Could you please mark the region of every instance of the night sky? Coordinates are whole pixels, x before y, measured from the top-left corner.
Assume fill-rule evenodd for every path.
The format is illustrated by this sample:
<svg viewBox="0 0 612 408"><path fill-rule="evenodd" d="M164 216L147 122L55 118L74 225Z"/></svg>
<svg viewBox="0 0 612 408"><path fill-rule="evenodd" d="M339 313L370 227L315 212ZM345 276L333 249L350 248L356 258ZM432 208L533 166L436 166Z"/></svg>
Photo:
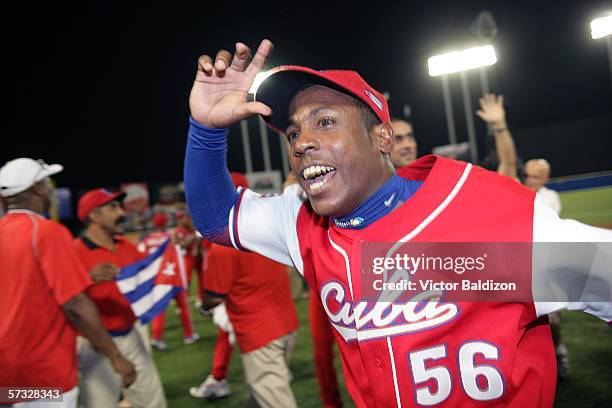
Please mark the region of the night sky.
<svg viewBox="0 0 612 408"><path fill-rule="evenodd" d="M492 90L505 95L509 122L522 157L548 157L552 162L554 176L612 169L612 87L605 42L590 39L589 22L600 13L612 9L610 1L532 1L374 2L370 3L299 1L237 3L204 1L187 5L167 4L152 6L142 2L129 6L117 1L97 1L78 8L61 5L2 7L3 75L2 162L22 155L62 163L66 169L58 178L59 184L78 189L131 181L163 182L181 180L188 112L188 97L199 54L214 53L221 48L231 49L238 39L256 48L260 40L267 37L275 43L275 52L268 66L296 64L319 68L356 69L374 88L391 93L390 106L394 115L402 115L402 105L409 104L422 155L448 141L440 81L427 75L427 57L449 50L481 44L468 28L480 10L492 11L500 31L494 42L500 62L489 70ZM460 140L467 139L458 79L451 79L456 124ZM231 130L229 161L231 169L243 171L239 131ZM478 76L471 74L471 91L475 109L479 91ZM280 169L277 138L270 134L274 165ZM263 170L257 140L253 140L255 170ZM483 124L475 117L481 145L488 145ZM252 140L258 134L252 125Z"/></svg>

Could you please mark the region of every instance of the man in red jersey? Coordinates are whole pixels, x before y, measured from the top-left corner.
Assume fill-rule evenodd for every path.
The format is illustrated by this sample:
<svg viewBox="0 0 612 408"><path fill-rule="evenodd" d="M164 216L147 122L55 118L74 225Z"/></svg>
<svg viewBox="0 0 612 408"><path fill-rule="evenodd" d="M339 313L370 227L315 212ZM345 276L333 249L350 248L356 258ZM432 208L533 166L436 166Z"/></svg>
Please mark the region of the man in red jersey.
<svg viewBox="0 0 612 408"><path fill-rule="evenodd" d="M129 388L123 389L123 393L134 407L166 407L166 402L162 385L151 354L148 351L141 336L134 327L136 318L128 302L120 292L114 280L120 268L140 260L145 256L132 243L120 235L122 231L121 222L124 216L120 200L124 197L125 193L112 193L103 189L95 189L84 194L78 201L78 216L85 226L83 234L73 241L73 246L79 258L87 270L98 270L89 274L94 283L87 291L99 310L105 327L119 349L135 364L138 375L137 381ZM117 378L109 369L108 360L103 356L84 338L79 347L79 356L82 394L80 403L85 407L111 407L117 404L122 390Z"/></svg>
<svg viewBox="0 0 612 408"><path fill-rule="evenodd" d="M241 354L251 403L255 401L262 407L292 407L296 404L290 385L289 362L299 324L292 298L286 268L280 264L253 253L244 253L214 244L208 254L208 267L204 274L204 285L203 310L211 309L225 302L229 319L233 327ZM234 173L232 178L236 186L244 185L244 177Z"/></svg>
<svg viewBox="0 0 612 408"><path fill-rule="evenodd" d="M190 97L191 116L185 164L186 194L195 226L208 240L259 253L286 264L294 264L317 292L334 330L341 352L347 387L357 406L405 407L414 405L553 406L555 386L554 355L550 330L544 315L563 308L587 311L609 323L612 319L610 267L612 232L561 219L529 190L510 179L465 163L434 156L423 157L395 172L389 157L394 142L386 99L355 72L338 70L319 71L297 66L283 66L269 71L250 102L246 96L272 49L271 42L264 40L249 64L249 47L237 42L234 54L221 49L214 58L201 56ZM469 250L476 243L524 243L532 253L520 260L529 262L517 277L529 282L521 301L463 301L424 291L419 299L394 302L363 297L363 284L368 275L362 258L366 244L379 242L406 243L466 243ZM267 198L248 191L236 193L231 186L225 160L227 127L254 114L261 114L271 127L284 134L289 144L290 163L309 199L305 201L290 192ZM560 243L543 247L550 252L538 251L539 243ZM576 288L585 288L577 297Z"/></svg>
<svg viewBox="0 0 612 408"><path fill-rule="evenodd" d="M173 232L167 231L167 227L168 217L165 212L159 212L153 215L152 221L155 228L155 231L145 237L138 246L139 251L147 254L151 254L165 242L170 239L181 247L181 251L185 261L185 273L183 285L186 289L181 291L176 295L175 299L180 315L184 336L184 344L192 344L200 337L194 331L188 303L187 294L190 283L190 272L193 268L194 260L192 252L194 246L184 227L177 227ZM154 318L151 323L151 343L152 347L159 351L165 351L168 347L164 340L165 316L165 310ZM177 219L184 223L184 215L177 213Z"/></svg>
<svg viewBox="0 0 612 408"><path fill-rule="evenodd" d="M49 208L52 190L49 177L63 170L61 165L49 165L26 157L7 162L0 170L0 192L8 204L8 212L0 221L0 311L3 317L0 322L0 387L20 388L29 387L58 387L63 401L55 403L57 407L76 407L78 394L76 343L74 326L95 345L98 350L109 359L111 367L118 373L124 386L129 386L135 379L134 366L122 356L103 326L95 306L84 292L92 283L72 249L70 232L60 224L42 217ZM18 399L4 400L0 396L0 403L16 403Z"/></svg>

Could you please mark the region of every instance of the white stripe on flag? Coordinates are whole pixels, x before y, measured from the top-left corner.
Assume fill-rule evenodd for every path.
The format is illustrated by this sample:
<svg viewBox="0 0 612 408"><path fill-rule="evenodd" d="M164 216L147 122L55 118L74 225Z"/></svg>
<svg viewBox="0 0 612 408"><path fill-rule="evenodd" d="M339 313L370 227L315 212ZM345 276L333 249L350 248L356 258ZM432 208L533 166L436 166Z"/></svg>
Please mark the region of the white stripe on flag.
<svg viewBox="0 0 612 408"><path fill-rule="evenodd" d="M153 290L147 294L131 305L132 309L137 317L141 316L153 307L154 307L157 302L171 291L174 287L173 285L163 284L159 284L154 286Z"/></svg>
<svg viewBox="0 0 612 408"><path fill-rule="evenodd" d="M151 279L156 276L159 270L161 263L163 259L163 254L162 254L150 264L145 268L140 271L135 275L129 278L117 281L117 284L121 293L125 294L130 292L134 290L141 284Z"/></svg>

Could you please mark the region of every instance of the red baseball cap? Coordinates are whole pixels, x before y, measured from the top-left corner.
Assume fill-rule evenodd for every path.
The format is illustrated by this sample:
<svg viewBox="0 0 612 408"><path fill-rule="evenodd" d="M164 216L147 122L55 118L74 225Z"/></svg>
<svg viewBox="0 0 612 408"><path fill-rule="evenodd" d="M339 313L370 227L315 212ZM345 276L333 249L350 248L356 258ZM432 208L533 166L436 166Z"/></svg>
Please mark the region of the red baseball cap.
<svg viewBox="0 0 612 408"><path fill-rule="evenodd" d="M309 85L322 85L354 97L362 101L373 110L376 115L383 123L390 122L390 117L388 105L384 96L369 85L357 72L348 70L325 70L319 71L306 67L291 65L287 65L274 68L268 72L266 77L256 90L254 100L259 101L270 107L273 111L272 116L262 116L269 126L277 131L284 132L288 123L289 105L295 94Z"/></svg>
<svg viewBox="0 0 612 408"><path fill-rule="evenodd" d="M164 212L159 212L155 214L154 214L152 218L152 222L153 226L159 228L166 227L168 222L168 215ZM178 214L177 212L177 216L178 218Z"/></svg>
<svg viewBox="0 0 612 408"><path fill-rule="evenodd" d="M102 188L89 191L82 195L78 203L78 210L77 208L78 218L83 222L91 212L96 208L116 200L122 200L126 194L125 192L111 192Z"/></svg>

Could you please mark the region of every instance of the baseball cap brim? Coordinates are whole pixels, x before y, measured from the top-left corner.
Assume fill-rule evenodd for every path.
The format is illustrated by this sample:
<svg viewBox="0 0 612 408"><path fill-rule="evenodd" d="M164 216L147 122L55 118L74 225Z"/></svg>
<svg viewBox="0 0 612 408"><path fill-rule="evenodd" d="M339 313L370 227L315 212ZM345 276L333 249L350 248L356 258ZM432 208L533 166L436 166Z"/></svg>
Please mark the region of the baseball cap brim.
<svg viewBox="0 0 612 408"><path fill-rule="evenodd" d="M271 116L262 116L265 122L277 132L284 132L288 124L290 102L297 93L310 85L322 85L350 95L355 95L352 91L338 83L327 78L324 73L307 67L292 65L286 65L274 68L268 72L266 77L257 89L254 96L254 100L264 103L271 108L273 112Z"/></svg>
<svg viewBox="0 0 612 408"><path fill-rule="evenodd" d="M79 200L78 204L77 213L78 218L83 222L93 210L108 204L113 201L121 201L125 198L126 194L125 192L121 191L109 194L108 191L102 198L100 191L103 189L96 189L84 194Z"/></svg>
<svg viewBox="0 0 612 408"><path fill-rule="evenodd" d="M114 193L105 201L105 202L98 205L98 207L100 207L109 203L113 201L117 201L122 202L125 198L127 194L125 192L121 191Z"/></svg>
<svg viewBox="0 0 612 408"><path fill-rule="evenodd" d="M63 166L59 164L50 164L52 165L48 165L44 168L36 179L36 182L40 181L47 177L57 174L63 171Z"/></svg>

